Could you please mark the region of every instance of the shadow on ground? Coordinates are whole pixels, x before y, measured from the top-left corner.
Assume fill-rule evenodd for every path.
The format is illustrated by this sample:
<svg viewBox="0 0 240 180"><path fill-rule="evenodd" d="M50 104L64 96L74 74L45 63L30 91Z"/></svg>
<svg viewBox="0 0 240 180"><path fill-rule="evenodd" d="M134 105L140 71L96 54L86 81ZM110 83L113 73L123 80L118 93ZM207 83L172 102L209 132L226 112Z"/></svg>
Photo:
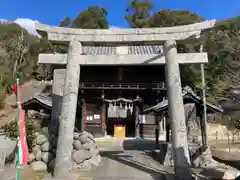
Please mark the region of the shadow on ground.
<svg viewBox="0 0 240 180"><path fill-rule="evenodd" d="M152 139L128 139L123 141L123 149L126 150L136 150L141 151L152 150L156 149L156 141ZM166 142L164 141L159 141L159 144Z"/></svg>
<svg viewBox="0 0 240 180"><path fill-rule="evenodd" d="M152 179L160 180L164 178L164 174L169 173L165 171L159 171L161 170L151 167L150 167L144 164L139 162L132 159L134 157L130 155L127 155L123 154L123 151L109 151L107 152L102 152L101 154L102 156L110 159L121 163L130 167L132 167L140 171L144 172L148 174L152 177ZM144 153L143 151L142 153ZM128 173L127 171L126 173Z"/></svg>
<svg viewBox="0 0 240 180"><path fill-rule="evenodd" d="M213 159L221 163L223 163L230 166L235 168L239 170L240 170L240 161L239 160L233 161L231 161L223 160L215 156L213 156Z"/></svg>
<svg viewBox="0 0 240 180"><path fill-rule="evenodd" d="M163 168L159 161L152 159L152 161L155 161L161 168L151 167L146 164L147 163L135 161L133 158L133 156L125 154L124 151L138 151L138 153L142 153L146 156L151 156L148 158L153 158L152 150L153 150L157 149L155 140L151 139L127 139L129 140L124 140L122 146L123 151L116 151L104 152L103 151L102 156L119 162L130 167L132 167L148 174L153 178L151 179L164 179L165 176L172 176L172 172L167 170L164 170L168 168ZM192 173L193 174L201 179L222 179L226 173L218 170L209 168L210 169L205 169L201 170L200 174L196 174L192 172L183 172L184 174L188 173ZM236 168L239 169L239 161L237 162L231 163L221 161L222 163L227 164ZM178 149L177 153L182 155L182 161L186 162L184 163L187 164L186 157L184 157L184 153L183 149ZM164 141L160 141L159 144L164 143ZM221 160L217 159L216 160L220 162L220 161ZM214 177L215 178L210 178L210 177ZM238 167L236 164L238 163Z"/></svg>

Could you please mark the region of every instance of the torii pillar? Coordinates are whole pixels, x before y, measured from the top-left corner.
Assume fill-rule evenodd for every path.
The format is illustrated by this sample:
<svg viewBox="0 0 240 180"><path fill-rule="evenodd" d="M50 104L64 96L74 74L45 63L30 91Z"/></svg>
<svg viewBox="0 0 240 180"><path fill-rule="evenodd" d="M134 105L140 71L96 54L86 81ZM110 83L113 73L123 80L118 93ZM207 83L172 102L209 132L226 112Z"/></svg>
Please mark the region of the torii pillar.
<svg viewBox="0 0 240 180"><path fill-rule="evenodd" d="M171 133L174 159L174 167L176 175L180 178L186 180L193 179L190 171L190 160L188 146L186 127L184 109L182 93L182 89L180 75L179 64L177 58L177 53L176 42L173 40L167 40L164 45L164 52L166 60L165 70L166 76L168 100L169 105L168 108L171 125L170 124L171 129Z"/></svg>
<svg viewBox="0 0 240 180"><path fill-rule="evenodd" d="M69 46L68 55L66 76L65 81L63 93L62 107L59 125L58 143L57 146L56 158L53 177L57 179L60 179L64 177L68 177L70 172L71 166L71 157L73 138L74 127L78 96L79 85L80 71L80 66L78 62L79 55L82 52L81 43L74 39L70 42Z"/></svg>

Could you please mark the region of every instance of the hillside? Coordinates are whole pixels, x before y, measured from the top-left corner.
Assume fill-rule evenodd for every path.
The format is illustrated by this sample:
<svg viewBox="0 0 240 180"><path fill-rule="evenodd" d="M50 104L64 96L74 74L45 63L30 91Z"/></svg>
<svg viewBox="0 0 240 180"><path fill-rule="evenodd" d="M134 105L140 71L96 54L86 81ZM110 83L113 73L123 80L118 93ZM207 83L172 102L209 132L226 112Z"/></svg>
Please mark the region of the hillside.
<svg viewBox="0 0 240 180"><path fill-rule="evenodd" d="M45 67L37 64L37 58L39 53L44 52L52 52L52 46L47 40L38 38L29 34L26 30L20 27L19 25L11 23L0 23L0 124L7 121L14 119L15 115L15 110L13 106L16 102L14 95L6 95L11 92L10 86L15 83L16 76L20 78L20 83L22 84L21 97L22 99L27 98L32 95L41 91L43 84L38 84L37 80L47 80L49 77L49 73Z"/></svg>
<svg viewBox="0 0 240 180"><path fill-rule="evenodd" d="M33 80L28 81L21 85L20 92L20 100L23 101L27 100L32 97L44 91L45 87L49 84L47 81L37 81L33 79ZM16 113L15 111L16 99L15 95L11 94L12 95L7 95L5 101L5 107L1 109L0 110L0 126L5 123L11 121L15 119Z"/></svg>

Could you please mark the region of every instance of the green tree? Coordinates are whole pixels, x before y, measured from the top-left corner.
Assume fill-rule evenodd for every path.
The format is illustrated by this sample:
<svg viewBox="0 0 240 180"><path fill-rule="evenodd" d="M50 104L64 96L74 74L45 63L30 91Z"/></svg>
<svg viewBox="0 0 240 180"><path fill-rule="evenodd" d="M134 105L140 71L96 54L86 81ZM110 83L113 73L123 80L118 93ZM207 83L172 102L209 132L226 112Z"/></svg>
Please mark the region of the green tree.
<svg viewBox="0 0 240 180"><path fill-rule="evenodd" d="M87 10L81 11L77 17L72 21L71 27L74 28L91 29L108 29L109 25L107 18L108 13L107 10L101 7L97 6L89 6Z"/></svg>
<svg viewBox="0 0 240 180"><path fill-rule="evenodd" d="M60 27L69 27L71 24L71 19L69 17L65 17L60 23Z"/></svg>
<svg viewBox="0 0 240 180"><path fill-rule="evenodd" d="M199 47L201 43L204 48L204 52L207 52L209 61L205 66L208 99L215 103L225 99L228 95L229 90L238 86L239 84L240 72L239 74L240 62L240 47L239 43L240 35L240 30L239 25L236 20L236 18L232 18L224 21L217 22L215 27L210 30L204 31L201 36L199 40L193 42L188 46L187 50L191 52L195 52ZM199 65L191 65L186 67L188 71L185 75L187 80L191 81L197 88L201 88L201 77Z"/></svg>
<svg viewBox="0 0 240 180"><path fill-rule="evenodd" d="M232 18L234 19L230 19L220 22L218 22L215 28L210 32L208 32L208 37L205 41L205 45L206 49L209 53L209 62L207 65L207 76L210 88L213 94L220 98L228 96L228 89L238 87L239 83L240 53L240 29L239 25L236 20L236 18Z"/></svg>
<svg viewBox="0 0 240 180"><path fill-rule="evenodd" d="M149 20L151 17L151 13L153 6L153 2L150 0L133 0L128 3L128 8L127 6L126 13L127 13L125 17L130 26L130 27L135 28L140 28L149 27Z"/></svg>
<svg viewBox="0 0 240 180"><path fill-rule="evenodd" d="M205 67L206 72L207 92L213 101L216 102L227 96L230 88L240 86L240 74L238 69L240 68L240 44L239 35L240 31L239 26L240 18L238 17L215 23L217 25L210 30L204 31L200 39L193 41L186 40L181 43L178 43L178 52L184 53L193 52L199 52L200 46L202 43L205 52L208 52L209 62ZM181 25L185 25L199 22L204 20L203 18L187 10L169 10L167 9L156 12L151 15L152 5L149 1L131 0L127 12L126 19L130 26L135 28L152 27L169 27ZM180 65L183 85L186 84L194 86L197 88L201 88L201 74L199 65L186 65L181 67Z"/></svg>
<svg viewBox="0 0 240 180"><path fill-rule="evenodd" d="M22 28L18 25L13 23L7 24L0 24L0 77L1 81L0 85L1 95L1 100L5 93L7 86L13 82L16 77L20 78L20 81L23 82L27 80L32 78L34 73L43 78L41 79L45 79L46 77L44 74L40 75L42 71L45 67L37 64L38 54L44 52L57 52L55 46L45 39L40 39L36 37L29 34L26 30Z"/></svg>
<svg viewBox="0 0 240 180"><path fill-rule="evenodd" d="M158 11L159 12L153 14L153 15L150 19L149 26L152 27L168 27L181 25L185 25L195 23L202 21L203 21L203 18L194 13L189 12L191 11L185 10L174 10L165 9Z"/></svg>

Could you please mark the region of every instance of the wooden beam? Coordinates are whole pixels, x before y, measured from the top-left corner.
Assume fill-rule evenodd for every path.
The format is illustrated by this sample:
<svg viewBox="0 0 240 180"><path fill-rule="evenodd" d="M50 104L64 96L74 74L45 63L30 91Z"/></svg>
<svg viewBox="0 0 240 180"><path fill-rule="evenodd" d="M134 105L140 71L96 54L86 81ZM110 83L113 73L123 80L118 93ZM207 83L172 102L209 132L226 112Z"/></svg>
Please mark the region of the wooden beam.
<svg viewBox="0 0 240 180"><path fill-rule="evenodd" d="M73 40L73 39L77 40L81 42L113 42L117 43L138 42L143 42L164 41L170 39L176 40L180 40L188 38L194 35L199 36L202 30L212 28L215 24L215 20L209 20L211 21L206 21L193 24L180 26L159 28L140 28L118 29L81 29L67 28L51 26L43 24L36 24L36 28L40 33L45 32L48 34L48 39L51 41L68 42Z"/></svg>
<svg viewBox="0 0 240 180"><path fill-rule="evenodd" d="M165 64L165 58L163 54L157 54L159 55L154 54L148 55L133 55L127 54L129 55L98 55L94 56L88 55L79 55L79 60L78 64L85 65L93 65L91 66L97 65L95 66L103 65L107 66L108 65L144 65L161 64ZM180 64L187 64L202 63L206 63L208 62L208 58L207 53L181 53L177 55L177 58ZM67 62L67 54L40 54L39 56L38 63L41 64L66 64Z"/></svg>

